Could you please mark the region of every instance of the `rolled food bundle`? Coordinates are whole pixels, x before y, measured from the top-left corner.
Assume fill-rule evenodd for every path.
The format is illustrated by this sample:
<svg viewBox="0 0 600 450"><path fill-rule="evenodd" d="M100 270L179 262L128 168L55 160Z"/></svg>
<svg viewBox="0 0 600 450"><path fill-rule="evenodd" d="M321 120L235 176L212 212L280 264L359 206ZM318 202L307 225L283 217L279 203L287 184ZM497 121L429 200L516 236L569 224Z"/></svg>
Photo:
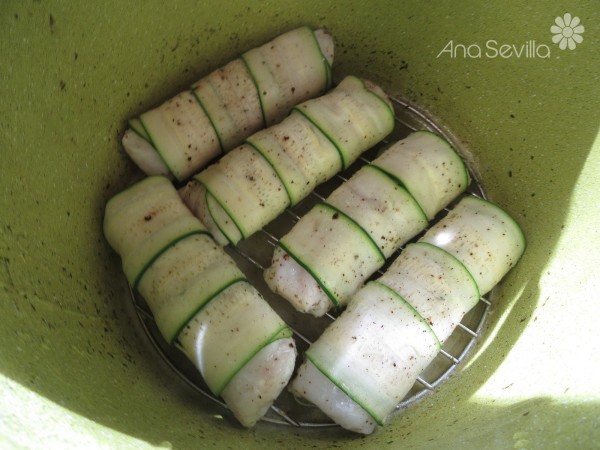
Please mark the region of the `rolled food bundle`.
<svg viewBox="0 0 600 450"><path fill-rule="evenodd" d="M383 425L389 415L408 392L421 372L429 365L464 314L476 304L480 296L496 284L516 263L525 249L524 235L516 222L497 206L475 197L464 197L452 211L415 244L408 245L379 280L369 282L354 296L346 310L307 350L305 359L289 389L295 394L313 403L344 428L364 434L372 433L378 425Z"/></svg>
<svg viewBox="0 0 600 450"><path fill-rule="evenodd" d="M261 46L248 51L239 58L216 70L192 85L190 90L184 91L161 105L130 120L122 141L126 152L145 174L154 175L159 174L173 176L180 181L187 178L223 152L227 152L239 144L248 136L262 128L277 122L287 115L294 105L323 93L331 86L331 65L333 60L334 46L332 36L323 30L314 31L307 27L301 27L288 32Z"/></svg>
<svg viewBox="0 0 600 450"><path fill-rule="evenodd" d="M188 207L205 225L217 241L223 245L230 243L234 244L256 232L284 211L286 207L294 205L309 194L314 188L354 162L360 154L378 142L394 129L394 110L384 92L377 86L353 76L348 76L334 89L324 96L303 103L295 107L290 115L280 123L250 136L244 143L198 174L179 193Z"/></svg>
<svg viewBox="0 0 600 450"><path fill-rule="evenodd" d="M461 158L444 139L428 131L417 131L391 146L370 164L363 167L347 181L300 219L288 233L280 239L274 251L271 265L264 273L265 280L271 289L289 301L299 311L320 317L333 307L343 306L371 275L398 249L427 226L429 220L466 189L469 183L468 172Z"/></svg>
<svg viewBox="0 0 600 450"><path fill-rule="evenodd" d="M124 271L129 282L145 299L165 340L178 346L198 368L212 393L223 398L233 413L244 426L251 427L263 416L290 379L295 364L296 352L290 329L246 279L235 263L211 237L207 230L187 209L169 180L162 176L151 176L113 197L107 204L104 222L104 233L109 243L121 257Z"/></svg>

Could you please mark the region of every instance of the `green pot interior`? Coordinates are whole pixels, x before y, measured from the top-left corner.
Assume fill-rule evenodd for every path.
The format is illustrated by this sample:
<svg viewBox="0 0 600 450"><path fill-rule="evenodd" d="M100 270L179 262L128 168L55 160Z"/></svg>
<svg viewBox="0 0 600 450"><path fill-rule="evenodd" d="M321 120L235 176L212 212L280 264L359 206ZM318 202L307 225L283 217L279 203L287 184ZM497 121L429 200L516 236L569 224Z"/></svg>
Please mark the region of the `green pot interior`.
<svg viewBox="0 0 600 450"><path fill-rule="evenodd" d="M599 437L600 391L594 375L600 373L596 323L599 286L595 272L600 264L598 241L600 150L599 145L600 101L598 77L600 12L594 2L583 2L569 10L558 2L434 2L382 1L192 2L110 2L4 1L0 18L0 117L1 186L0 221L0 445L34 447L47 442L63 448L104 445L121 448L147 446L246 448L345 447L350 448L492 446L502 448L593 447ZM374 435L361 439L338 430L301 430L261 424L252 430L243 430L218 407L189 389L161 360L138 325L118 259L104 240L101 227L105 201L141 175L124 154L119 140L128 118L161 102L240 53L302 23L328 28L337 39L335 74L351 73L377 81L389 92L418 106L456 137L490 198L501 205L523 226L529 241L525 256L493 294L493 311L483 338L465 365L435 393L394 419ZM552 41L551 25L568 10L584 23L583 41L573 50L561 50ZM516 45L511 54L498 54L502 44ZM534 53L515 55L533 40ZM458 53L447 51L450 40Z"/></svg>

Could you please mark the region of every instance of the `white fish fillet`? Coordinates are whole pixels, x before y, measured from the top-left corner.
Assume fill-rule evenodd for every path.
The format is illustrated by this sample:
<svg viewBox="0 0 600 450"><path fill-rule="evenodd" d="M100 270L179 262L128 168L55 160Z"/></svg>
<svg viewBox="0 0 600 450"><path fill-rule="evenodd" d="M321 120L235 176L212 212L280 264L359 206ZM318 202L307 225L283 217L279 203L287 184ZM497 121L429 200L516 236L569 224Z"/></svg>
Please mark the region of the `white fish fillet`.
<svg viewBox="0 0 600 450"><path fill-rule="evenodd" d="M370 415L317 369L310 361L306 361L299 369L296 377L290 385L290 391L296 396L307 400L319 408L329 417L345 429L359 433L366 434L372 433L376 429L376 424Z"/></svg>
<svg viewBox="0 0 600 450"><path fill-rule="evenodd" d="M275 247L271 266L264 272L264 278L269 288L274 292L280 295L291 303L295 309L301 312L311 314L316 317L323 316L332 306L331 300L311 275L299 264L282 249L279 247Z"/></svg>
<svg viewBox="0 0 600 450"><path fill-rule="evenodd" d="M293 338L286 338L277 340L260 350L235 376L224 389L221 394L228 406L243 426L248 427L254 426L258 420L265 415L273 403L288 383L293 371L297 354Z"/></svg>

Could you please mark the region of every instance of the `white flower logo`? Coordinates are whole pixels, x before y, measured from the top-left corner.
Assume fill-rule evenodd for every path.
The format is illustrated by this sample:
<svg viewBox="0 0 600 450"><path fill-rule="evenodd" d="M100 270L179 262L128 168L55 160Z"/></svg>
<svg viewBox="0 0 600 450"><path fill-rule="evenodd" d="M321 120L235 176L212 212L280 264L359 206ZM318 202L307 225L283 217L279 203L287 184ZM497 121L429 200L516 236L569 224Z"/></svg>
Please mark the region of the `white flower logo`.
<svg viewBox="0 0 600 450"><path fill-rule="evenodd" d="M581 43L583 39L581 35L585 30L580 20L578 16L572 17L568 12L562 17L556 17L555 21L556 25L553 25L550 30L554 34L552 38L553 43L558 44L560 49L564 51L567 47L571 50L575 49L576 45Z"/></svg>

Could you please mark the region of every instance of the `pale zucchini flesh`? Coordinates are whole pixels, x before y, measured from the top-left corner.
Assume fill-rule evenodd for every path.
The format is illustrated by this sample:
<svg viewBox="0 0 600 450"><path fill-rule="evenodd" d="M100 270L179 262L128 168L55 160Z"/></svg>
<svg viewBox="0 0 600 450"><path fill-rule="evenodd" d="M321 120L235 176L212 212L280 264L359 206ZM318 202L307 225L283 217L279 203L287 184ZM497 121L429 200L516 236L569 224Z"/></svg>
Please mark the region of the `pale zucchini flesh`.
<svg viewBox="0 0 600 450"><path fill-rule="evenodd" d="M290 337L292 332L254 288L248 282L240 282L231 285L220 293L197 314L183 329L177 338L178 344L190 359L199 369L212 393L219 395L236 374L263 348L276 340Z"/></svg>
<svg viewBox="0 0 600 450"><path fill-rule="evenodd" d="M293 113L282 122L267 129L257 132L246 141L256 148L270 163L284 184L290 200L290 205L294 205L304 198L319 184L330 178L341 169L340 163L337 151L331 142L311 123L298 113Z"/></svg>
<svg viewBox="0 0 600 450"><path fill-rule="evenodd" d="M379 249L366 232L352 220L331 206L322 203L317 205L298 222L287 235L280 240L278 245L299 264L310 273L330 299L333 306L337 306L358 288L365 278L383 264L384 259Z"/></svg>
<svg viewBox="0 0 600 450"><path fill-rule="evenodd" d="M474 196L466 196L439 222L426 232L421 240L432 244L447 251L461 261L476 281L480 294L484 295L492 289L500 280L517 262L525 250L526 242L522 231L518 224L504 211L492 203Z"/></svg>
<svg viewBox="0 0 600 450"><path fill-rule="evenodd" d="M208 236L208 232L204 227L195 217L182 217L181 218L166 225L159 230L151 234L136 251L128 252L122 256L123 270L132 287L136 290L140 281L148 269L164 252L177 242L190 236L202 234Z"/></svg>
<svg viewBox="0 0 600 450"><path fill-rule="evenodd" d="M206 228L189 211L181 201L170 181L162 176L149 177L117 195L107 203L104 224L104 233L111 246L121 255L124 272L131 285L136 287L139 280L152 262L173 243L192 234L207 233Z"/></svg>
<svg viewBox="0 0 600 450"><path fill-rule="evenodd" d="M158 196L159 200L164 195L167 201L169 199L171 182L163 176L150 176L118 193L108 200L105 209L104 228L110 225L114 217L121 213L130 214L130 209L137 206L141 201L148 200L146 207L150 207L153 202L149 197L154 196ZM118 229L113 233L109 233L108 239L111 246L117 245L117 251L121 250L121 246L128 241L121 237Z"/></svg>
<svg viewBox="0 0 600 450"><path fill-rule="evenodd" d="M194 96L190 91L185 91L164 103L159 107L143 113L139 118L154 147L173 175L179 180L185 179L194 173L195 168L206 164L220 154L221 150L218 138L211 123Z"/></svg>
<svg viewBox="0 0 600 450"><path fill-rule="evenodd" d="M314 342L306 352L307 358L327 377L365 410L380 425L411 388L416 378L439 352L440 344L427 322L394 291L376 282L370 282L356 294L345 312L325 330L318 340Z"/></svg>
<svg viewBox="0 0 600 450"><path fill-rule="evenodd" d="M330 195L325 201L354 219L370 236L381 251L383 256L387 258L403 244L413 237L426 227L428 222L419 206L408 192L391 178L374 167L367 165L362 168Z"/></svg>
<svg viewBox="0 0 600 450"><path fill-rule="evenodd" d="M440 342L444 343L462 319L464 315L476 305L480 298L479 292L474 279L465 267L454 257L445 251L425 242L420 242L407 246L386 271L377 281L389 287L399 294L427 321Z"/></svg>
<svg viewBox="0 0 600 450"><path fill-rule="evenodd" d="M282 183L271 165L250 145L244 144L226 155L220 160L195 176L194 179L204 185L206 189L215 199L231 218L244 238L248 237L278 215L289 203L289 199Z"/></svg>
<svg viewBox="0 0 600 450"><path fill-rule="evenodd" d="M348 76L332 91L327 95L301 104L293 108L306 117L327 136L339 151L342 167L346 168L355 161L362 152L371 147L392 131L394 127L394 112L386 96L375 87L368 88L363 80L353 76Z"/></svg>
<svg viewBox="0 0 600 450"><path fill-rule="evenodd" d="M258 97L251 77L245 65L239 58L222 67L192 85L193 92L202 105L205 112L210 119L219 139L221 151L228 151L238 145L249 135L263 127L263 122Z"/></svg>
<svg viewBox="0 0 600 450"><path fill-rule="evenodd" d="M416 200L430 220L450 202L466 189L470 182L467 169L461 158L445 139L429 131L417 131L392 145L380 156L374 160L371 164L385 171L400 181Z"/></svg>
<svg viewBox="0 0 600 450"><path fill-rule="evenodd" d="M207 235L195 235L181 240L169 247L146 271L140 281L137 289L146 300L152 311L157 325L166 341L172 343L186 324L195 316L197 312L216 297L222 291L233 284L246 279L232 259L227 256L222 247L218 245Z"/></svg>
<svg viewBox="0 0 600 450"><path fill-rule="evenodd" d="M243 54L242 58L251 74L257 89L266 126L270 126L284 118L293 106L304 100L324 93L330 86L331 79L329 62L324 55L314 31L307 27L302 27L284 34L265 45L253 49Z"/></svg>

